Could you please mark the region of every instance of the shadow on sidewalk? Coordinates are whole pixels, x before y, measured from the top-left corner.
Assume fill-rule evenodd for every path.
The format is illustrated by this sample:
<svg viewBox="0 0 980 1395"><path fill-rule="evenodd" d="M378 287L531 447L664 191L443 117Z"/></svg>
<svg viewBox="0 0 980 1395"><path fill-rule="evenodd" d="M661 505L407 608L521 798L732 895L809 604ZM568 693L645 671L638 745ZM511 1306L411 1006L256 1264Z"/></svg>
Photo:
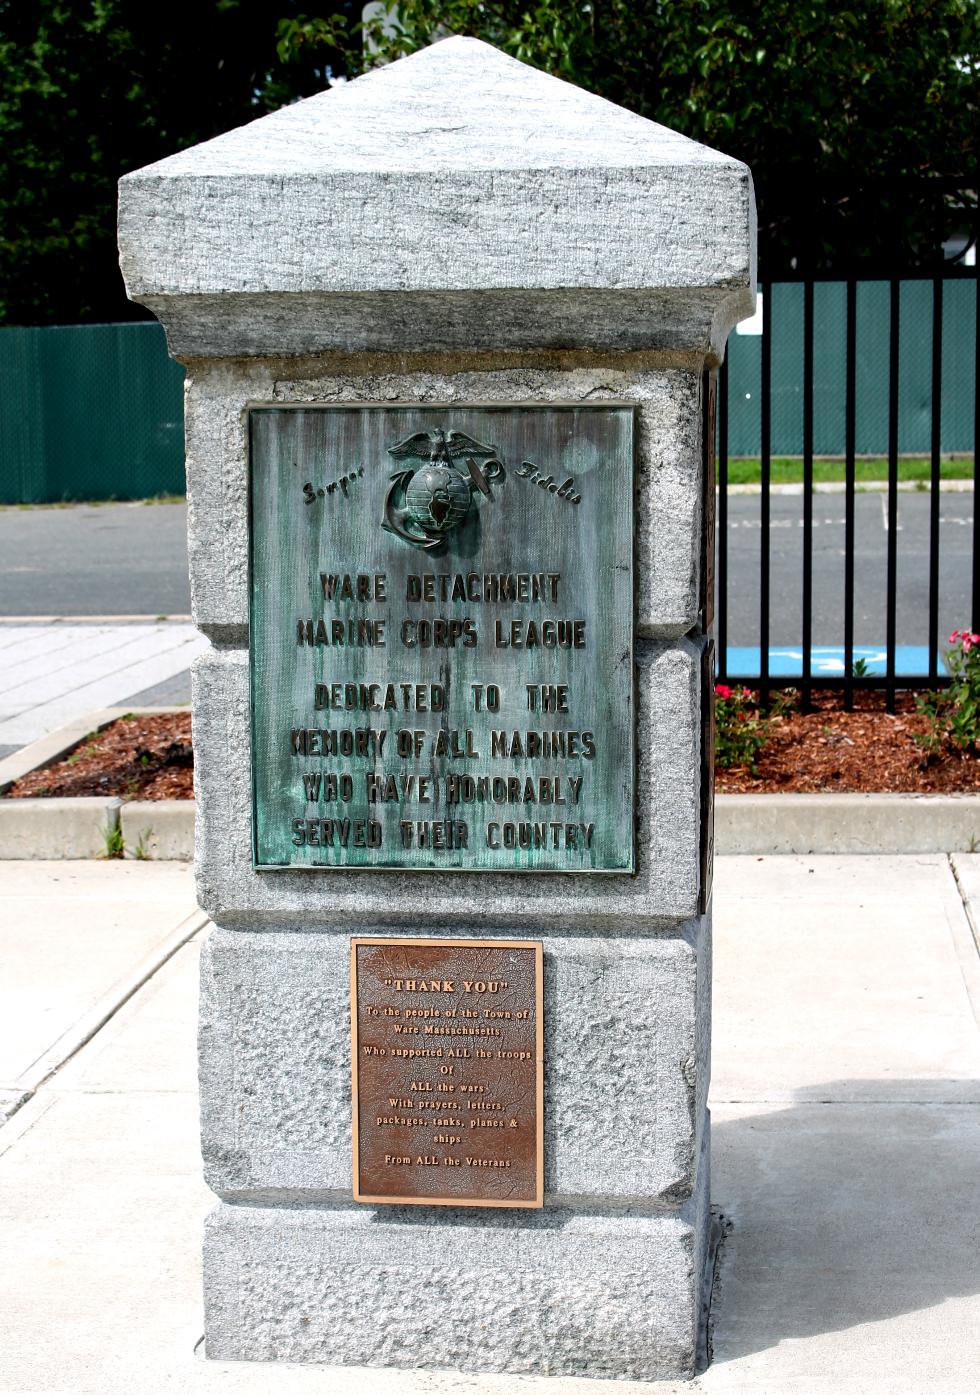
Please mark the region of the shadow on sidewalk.
<svg viewBox="0 0 980 1395"><path fill-rule="evenodd" d="M820 1099L785 1106L716 1105L713 1111L713 1202L734 1224L726 1245L714 1307L714 1364L740 1358L787 1341L882 1321L980 1292L980 1088L963 1081L884 1080L832 1082L819 1089ZM948 1340L968 1328L969 1318L942 1324ZM867 1101L840 1102L859 1092Z"/></svg>

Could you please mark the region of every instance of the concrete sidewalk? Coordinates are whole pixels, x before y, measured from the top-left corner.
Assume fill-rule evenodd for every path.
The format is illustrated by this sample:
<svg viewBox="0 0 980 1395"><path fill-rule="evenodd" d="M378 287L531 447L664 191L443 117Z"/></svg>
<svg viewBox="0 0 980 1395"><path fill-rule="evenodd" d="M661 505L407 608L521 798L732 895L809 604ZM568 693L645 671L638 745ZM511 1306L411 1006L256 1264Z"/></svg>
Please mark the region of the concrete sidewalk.
<svg viewBox="0 0 980 1395"><path fill-rule="evenodd" d="M22 623L0 620L0 758L94 709L127 703L138 707L166 701L176 689L183 701L189 701L189 667L196 656L208 648L208 642L191 623L166 620L124 623L117 619L84 621L49 619Z"/></svg>
<svg viewBox="0 0 980 1395"><path fill-rule="evenodd" d="M970 924L980 924L980 857L721 858L717 866L713 1198L730 1224L714 1301L714 1363L693 1386L207 1363L193 1353L200 1334L199 1224L211 1201L200 1179L194 1064L196 961L201 936L185 918L194 910L189 869L161 864L8 864L0 866L0 890L7 910L0 933L5 1031L0 1042L5 1084L28 1063L51 1061L127 987L130 997L0 1128L0 1295L5 1331L0 1347L0 1391L34 1395L155 1395L159 1392L260 1392L264 1395L449 1395L681 1395L811 1395L969 1395L980 1363L980 1089L980 1040L975 1009L980 999L980 964ZM156 954L161 965L138 990L132 987Z"/></svg>

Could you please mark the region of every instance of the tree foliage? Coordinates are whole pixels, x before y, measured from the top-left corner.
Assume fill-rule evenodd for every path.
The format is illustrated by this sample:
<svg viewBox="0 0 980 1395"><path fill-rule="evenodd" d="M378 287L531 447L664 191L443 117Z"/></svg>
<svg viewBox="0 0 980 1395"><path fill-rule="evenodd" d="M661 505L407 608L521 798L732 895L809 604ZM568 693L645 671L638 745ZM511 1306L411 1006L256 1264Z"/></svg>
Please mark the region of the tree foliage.
<svg viewBox="0 0 980 1395"><path fill-rule="evenodd" d="M760 216L760 259L766 274L848 267L867 259L883 270L935 265L945 241L976 207L980 14L976 0L638 0L569 4L562 0L484 3L479 0L396 0L381 7L361 29L337 13L283 18L280 24L280 56L327 52L334 67L354 75L368 64L402 56L450 32L479 36L517 57L748 162L755 176Z"/></svg>
<svg viewBox="0 0 980 1395"><path fill-rule="evenodd" d="M326 86L452 33L476 34L521 59L748 161L756 177L763 267L770 275L795 268L845 267L869 257L880 270L932 264L958 219L956 204L976 199L979 55L978 0L795 0L617 0L583 5L560 0L488 3L471 0L397 0L361 26L359 2L339 0L303 14L301 0L213 0L0 0L0 323L41 323L122 319L143 313L126 302L115 253L116 183L120 175Z"/></svg>
<svg viewBox="0 0 980 1395"><path fill-rule="evenodd" d="M276 10L264 0L170 0L158 5L141 0L0 0L0 321L13 324L121 320L145 314L127 301L117 266L115 242L116 183L120 175L247 121L301 94L320 89L326 81L314 64L297 63L284 73L275 52Z"/></svg>

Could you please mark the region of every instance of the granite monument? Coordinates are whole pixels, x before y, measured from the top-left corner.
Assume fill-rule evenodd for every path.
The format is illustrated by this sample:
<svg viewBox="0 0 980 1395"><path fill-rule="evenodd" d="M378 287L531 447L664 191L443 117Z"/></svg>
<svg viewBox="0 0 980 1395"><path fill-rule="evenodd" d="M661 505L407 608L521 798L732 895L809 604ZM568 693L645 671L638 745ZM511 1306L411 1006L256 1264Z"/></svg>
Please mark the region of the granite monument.
<svg viewBox="0 0 980 1395"><path fill-rule="evenodd" d="M120 256L129 294L163 321L172 354L185 365L189 544L194 620L213 645L194 670L198 896L215 923L204 953L200 1030L203 1153L216 1203L205 1233L206 1350L209 1357L650 1379L693 1375L704 1317L710 1256L708 1080L710 1021L713 381L731 326L753 311L755 230L751 177L744 165L468 39L454 38L125 177L120 184Z"/></svg>

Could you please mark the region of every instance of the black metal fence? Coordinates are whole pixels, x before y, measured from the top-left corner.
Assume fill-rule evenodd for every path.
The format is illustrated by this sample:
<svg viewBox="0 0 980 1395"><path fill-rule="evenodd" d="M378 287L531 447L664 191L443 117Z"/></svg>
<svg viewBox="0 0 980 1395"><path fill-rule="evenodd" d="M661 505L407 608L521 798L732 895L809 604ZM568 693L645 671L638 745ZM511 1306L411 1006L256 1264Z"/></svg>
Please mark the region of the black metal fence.
<svg viewBox="0 0 980 1395"><path fill-rule="evenodd" d="M866 669L855 627L856 564L861 558L856 518L859 392L858 305L869 281L831 277L761 284L761 334L758 341L758 501L759 551L755 576L731 566L730 535L735 496L730 484L733 406L744 420L749 391L732 400L732 377L739 369L731 350L718 376L717 641L719 681L743 683L758 691L764 703L774 688L797 687L805 709L816 687L842 688L849 707L858 688L883 688L892 711L897 689L939 687L946 681L941 654L947 636L940 631L941 468L944 457L943 413L950 408L953 377L958 385L956 407L960 417L958 446L963 447L963 412L970 418L964 435L973 446L959 473L971 475L974 491L980 479L980 312L976 266L949 265L928 279L920 274L875 283L877 297L888 296L878 349L882 359L881 493L885 549L880 579L871 583L883 591L884 636L876 635L883 661ZM800 633L776 636L797 646L793 673L773 663L773 420L774 342L778 343L780 288L791 285L802 302L798 381L791 386L800 399L798 451L801 481L799 529L801 545L792 614ZM842 604L833 618L821 611L814 585L814 505L815 426L815 301L833 281L843 309L839 347L818 345L824 367L832 356L843 420L840 494L843 536L834 584L842 589ZM917 504L929 512L922 584L911 597L921 612L913 621L926 645L922 663L904 670L898 630L898 583L902 541L899 513L900 461L919 452L928 462L926 477L913 487L924 496ZM980 630L980 519L975 509L954 521L968 526L972 557L957 564L969 569L961 625ZM919 376L918 407L929 414L924 451L908 451L904 398L912 364ZM752 650L730 646L732 605L737 590L739 601L757 600L757 646ZM814 662L814 619L826 630L831 624L841 654L834 673L825 673ZM914 286L918 323L902 325L903 300L907 300ZM951 337L948 309L955 296L957 333ZM786 578L782 576L775 615L785 598ZM862 432L862 454L868 454L867 431ZM784 431L780 452L787 454ZM928 324L920 312L928 305Z"/></svg>

